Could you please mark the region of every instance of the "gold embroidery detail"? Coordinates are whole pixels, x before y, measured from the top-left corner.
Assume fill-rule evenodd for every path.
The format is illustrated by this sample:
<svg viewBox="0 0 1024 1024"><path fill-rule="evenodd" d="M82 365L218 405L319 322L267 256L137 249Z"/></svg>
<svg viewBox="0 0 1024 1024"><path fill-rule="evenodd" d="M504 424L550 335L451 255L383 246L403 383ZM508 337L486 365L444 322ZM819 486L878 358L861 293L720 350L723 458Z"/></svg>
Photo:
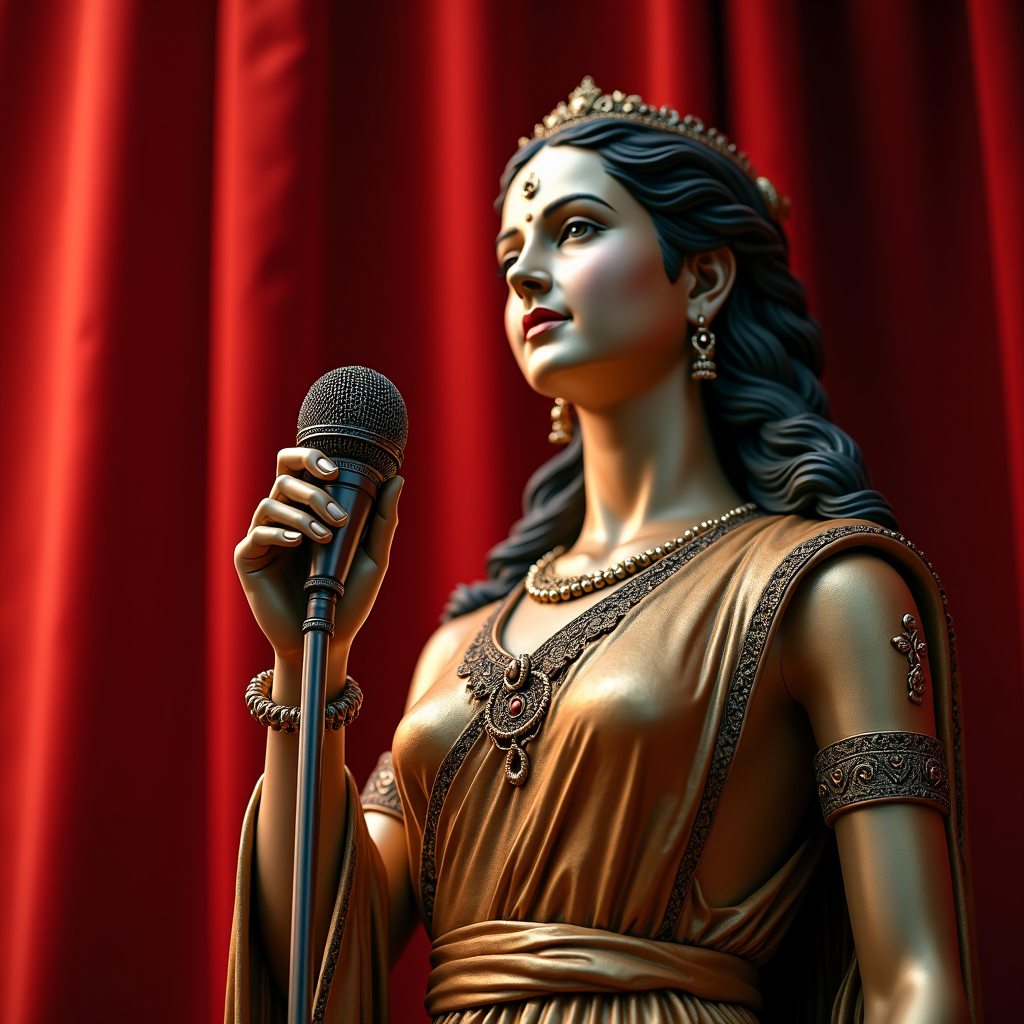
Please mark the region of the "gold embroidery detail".
<svg viewBox="0 0 1024 1024"><path fill-rule="evenodd" d="M905 633L892 638L891 644L900 653L906 655L910 668L907 676L908 692L908 699L917 705L922 705L926 682L921 659L927 656L927 648L925 643L919 636L916 619L912 614L908 613L901 618Z"/></svg>
<svg viewBox="0 0 1024 1024"><path fill-rule="evenodd" d="M404 811L398 790L391 752L386 750L381 755L374 769L365 783L361 795L361 804L365 810L382 810L404 820Z"/></svg>

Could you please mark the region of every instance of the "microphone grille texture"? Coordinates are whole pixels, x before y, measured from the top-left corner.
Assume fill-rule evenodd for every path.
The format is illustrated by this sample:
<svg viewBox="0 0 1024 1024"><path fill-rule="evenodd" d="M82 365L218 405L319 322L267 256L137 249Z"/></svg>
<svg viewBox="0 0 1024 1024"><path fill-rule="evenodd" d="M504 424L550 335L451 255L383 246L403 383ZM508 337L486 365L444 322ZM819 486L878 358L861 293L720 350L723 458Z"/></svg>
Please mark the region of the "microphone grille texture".
<svg viewBox="0 0 1024 1024"><path fill-rule="evenodd" d="M369 368L357 365L334 369L320 377L310 388L299 412L296 441L299 446L316 448L329 457L365 464L377 471L385 480L393 477L401 466L408 435L408 418L405 403L397 388L383 375Z"/></svg>

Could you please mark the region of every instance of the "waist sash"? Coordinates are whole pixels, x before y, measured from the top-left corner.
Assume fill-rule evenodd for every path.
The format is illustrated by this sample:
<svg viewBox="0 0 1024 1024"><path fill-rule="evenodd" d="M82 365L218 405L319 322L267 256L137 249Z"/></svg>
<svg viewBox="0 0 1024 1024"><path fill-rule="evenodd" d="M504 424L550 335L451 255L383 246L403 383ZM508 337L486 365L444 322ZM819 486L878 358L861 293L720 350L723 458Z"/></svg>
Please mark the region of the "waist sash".
<svg viewBox="0 0 1024 1024"><path fill-rule="evenodd" d="M500 1003L566 993L623 993L667 989L681 990L708 1001L734 1003L758 1012L762 1005L756 968L738 956L696 946L655 940L567 924L512 921L486 921L454 929L434 940L430 957L432 968L425 1005L430 1016Z"/></svg>

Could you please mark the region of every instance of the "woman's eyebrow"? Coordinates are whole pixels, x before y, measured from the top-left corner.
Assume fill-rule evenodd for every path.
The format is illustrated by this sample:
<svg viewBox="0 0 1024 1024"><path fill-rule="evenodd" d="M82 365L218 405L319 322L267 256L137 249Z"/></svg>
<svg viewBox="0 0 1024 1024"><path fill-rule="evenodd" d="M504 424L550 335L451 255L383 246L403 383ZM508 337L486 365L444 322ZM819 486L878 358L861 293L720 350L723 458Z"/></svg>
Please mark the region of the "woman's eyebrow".
<svg viewBox="0 0 1024 1024"><path fill-rule="evenodd" d="M570 202L577 200L588 200L595 202L608 208L615 212L614 207L604 200L592 194L584 193L573 193L559 198L551 202L543 209L542 216L546 218L553 212L560 207Z"/></svg>
<svg viewBox="0 0 1024 1024"><path fill-rule="evenodd" d="M604 206L613 211L617 212L608 202L595 195L587 193L572 193L559 198L548 204L542 211L542 217L546 218L553 212L567 203L578 200L588 200ZM495 246L499 245L502 241L519 232L518 228L513 227L499 234L495 240Z"/></svg>

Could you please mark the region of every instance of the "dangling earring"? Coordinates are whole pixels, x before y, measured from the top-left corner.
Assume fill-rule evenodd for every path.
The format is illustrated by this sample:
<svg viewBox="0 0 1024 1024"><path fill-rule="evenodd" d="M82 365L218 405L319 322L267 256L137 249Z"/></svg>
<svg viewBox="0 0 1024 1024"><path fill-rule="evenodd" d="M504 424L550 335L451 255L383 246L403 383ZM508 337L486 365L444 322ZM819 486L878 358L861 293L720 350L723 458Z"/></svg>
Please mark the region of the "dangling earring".
<svg viewBox="0 0 1024 1024"><path fill-rule="evenodd" d="M716 340L715 334L709 330L704 315L697 315L697 330L691 338L691 342L696 353L696 357L692 365L691 376L692 380L712 380L717 378L716 365L713 359Z"/></svg>
<svg viewBox="0 0 1024 1024"><path fill-rule="evenodd" d="M573 425L568 404L563 398L556 398L550 413L551 419L551 430L548 436L549 442L560 445L568 444L573 438Z"/></svg>

